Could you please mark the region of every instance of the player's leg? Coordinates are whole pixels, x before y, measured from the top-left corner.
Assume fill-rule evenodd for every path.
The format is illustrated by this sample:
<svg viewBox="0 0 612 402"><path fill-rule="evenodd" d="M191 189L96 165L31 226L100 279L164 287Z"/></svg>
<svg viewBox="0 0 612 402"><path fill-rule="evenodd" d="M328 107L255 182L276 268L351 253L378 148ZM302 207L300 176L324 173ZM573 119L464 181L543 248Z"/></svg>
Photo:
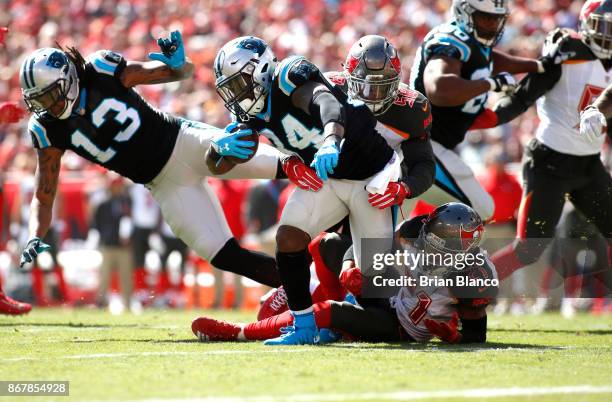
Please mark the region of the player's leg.
<svg viewBox="0 0 612 402"><path fill-rule="evenodd" d="M177 178L173 175L166 177L159 183L152 183L151 188L152 194L160 206L163 215L175 235L180 238L201 257L211 262L215 267L244 276L271 287L281 286L274 258L261 253L242 248L232 235L223 213L220 203L208 184L188 172L181 178ZM178 182L174 179L183 179L185 182Z"/></svg>
<svg viewBox="0 0 612 402"><path fill-rule="evenodd" d="M538 260L545 248L554 236L556 227L560 219L565 201L565 196L573 184L571 180L547 173L545 159L538 155L533 163L532 151L526 150L527 159L523 166L523 196L519 210L517 225L517 234L514 242L496 252L491 259L496 268L499 280L503 280L517 270Z"/></svg>
<svg viewBox="0 0 612 402"><path fill-rule="evenodd" d="M492 217L494 210L494 203L492 198L484 189L477 180L471 168L452 150L448 149L436 142L432 140L432 146L436 160L435 182L433 186L418 198L436 206L447 202L458 201L470 206L486 221ZM401 209L405 216L409 215L410 210L408 208L414 204L409 202Z"/></svg>
<svg viewBox="0 0 612 402"><path fill-rule="evenodd" d="M310 273L309 269L311 258L307 248L312 238L314 238L323 230L330 227L344 218L348 212L346 205L336 195L330 180L317 192L306 191L296 188L289 198L282 213L276 238L277 244L276 258L279 272L292 314L296 317L295 331L279 338L271 340L267 344L289 344L312 343L316 340L317 332L314 320L312 302L309 285L310 281Z"/></svg>

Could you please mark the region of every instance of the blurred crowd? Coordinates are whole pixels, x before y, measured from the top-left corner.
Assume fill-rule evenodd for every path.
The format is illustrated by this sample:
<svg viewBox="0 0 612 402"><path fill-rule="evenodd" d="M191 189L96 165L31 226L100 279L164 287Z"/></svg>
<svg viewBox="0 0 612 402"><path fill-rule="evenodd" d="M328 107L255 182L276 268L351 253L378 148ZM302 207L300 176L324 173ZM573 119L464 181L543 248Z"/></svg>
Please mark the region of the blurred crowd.
<svg viewBox="0 0 612 402"><path fill-rule="evenodd" d="M103 48L119 52L128 60L145 60L149 52L157 50L156 38L176 29L182 30L187 54L196 66L195 78L183 82L136 88L148 101L168 112L222 127L230 117L215 92L212 65L217 50L227 41L237 36L256 35L269 42L280 59L292 54L303 54L325 71L339 70L351 44L362 35L375 33L386 36L400 51L404 83L408 82L415 51L428 31L449 18L451 0L378 0L67 0L0 0L0 25L10 29L0 49L0 101L21 101L18 73L23 57L39 47L75 46L85 55ZM138 217L143 188L113 177L70 152L63 159L61 196L57 208L55 229L57 250L69 250L75 239L96 244L101 252L114 253L114 248L129 250L130 256L115 253L116 265L129 265L130 269L142 269L150 246L158 240L159 272L164 272L166 250L179 250L181 266L189 262L188 253L179 245L170 245L172 236L159 218L147 217L146 247L137 245ZM499 187L513 179L500 175L517 170L523 146L533 135L538 122L532 109L513 122L497 129L472 132L461 146L462 156L479 170L490 191L504 190L495 198L506 204L500 211L499 221L512 227L514 214L520 200L520 189L515 179L511 186ZM0 218L0 248L14 252L22 245L31 186L35 160L24 118L19 124L0 125L0 183L5 183ZM277 219L279 200L285 190L283 182L214 182L236 238L264 247ZM511 11L503 38L498 47L513 54L537 58L546 33L556 27L576 27L582 2L570 0L515 0L510 5ZM124 304L128 303L132 288L143 290L142 277L124 275ZM103 274L98 280L102 290L95 296L99 305L109 303L106 294L113 281ZM103 213L111 214L121 212L113 228L103 227L106 219L95 219ZM109 201L123 206L103 211ZM92 240L90 229L95 229L99 238ZM0 267L12 265L0 257ZM163 275L157 278L158 284L165 281ZM212 303L221 305L218 296Z"/></svg>

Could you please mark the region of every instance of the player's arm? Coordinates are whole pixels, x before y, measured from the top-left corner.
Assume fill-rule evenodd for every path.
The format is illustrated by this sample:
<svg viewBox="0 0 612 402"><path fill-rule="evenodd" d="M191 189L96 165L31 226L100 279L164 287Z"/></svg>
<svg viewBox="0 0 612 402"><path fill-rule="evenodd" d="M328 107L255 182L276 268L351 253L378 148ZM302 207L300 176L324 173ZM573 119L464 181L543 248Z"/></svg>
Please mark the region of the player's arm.
<svg viewBox="0 0 612 402"><path fill-rule="evenodd" d="M158 42L161 52L157 53L150 53L149 58L154 61L144 62L140 62L132 61L128 62L119 77L124 86L128 88L140 85L157 84L178 81L191 77L193 74L194 68L193 64L185 55L184 47L181 35L179 31L175 31L170 34L170 38L159 38Z"/></svg>
<svg viewBox="0 0 612 402"><path fill-rule="evenodd" d="M319 118L322 124L324 140L314 157L310 166L315 168L317 175L323 180L327 180L328 174L333 173L334 169L337 165L340 152L340 143L344 133L345 110L341 102L331 93L327 87L319 82L312 80L308 80L298 87L291 95L291 101L293 105L313 117Z"/></svg>
<svg viewBox="0 0 612 402"><path fill-rule="evenodd" d="M515 56L509 54L493 48L491 58L493 62L493 74L496 74L500 72L507 72L511 74L538 72L540 71L539 63L538 60Z"/></svg>
<svg viewBox="0 0 612 402"><path fill-rule="evenodd" d="M593 105L595 107L603 114L606 119L612 119L612 84L606 88L594 102Z"/></svg>
<svg viewBox="0 0 612 402"><path fill-rule="evenodd" d="M507 123L526 111L530 107L542 96L552 88L553 88L560 78L562 73L561 67L557 65L557 68L553 69L547 74L530 73L521 81L516 89L511 95L502 97L493 107L493 111L497 120L495 125L499 125Z"/></svg>
<svg viewBox="0 0 612 402"><path fill-rule="evenodd" d="M30 237L36 237L41 238L45 236L51 224L53 205L56 197L59 179L61 157L65 151L54 147L49 148L37 149L37 166L35 174L35 185L33 198L31 204L31 209L29 221L29 229Z"/></svg>
<svg viewBox="0 0 612 402"><path fill-rule="evenodd" d="M491 85L486 79L474 80L465 79L461 77L462 62L457 59L441 55L435 55L430 59L425 68L424 73L424 83L426 94L432 104L445 107L458 106L483 93L487 92L491 89Z"/></svg>

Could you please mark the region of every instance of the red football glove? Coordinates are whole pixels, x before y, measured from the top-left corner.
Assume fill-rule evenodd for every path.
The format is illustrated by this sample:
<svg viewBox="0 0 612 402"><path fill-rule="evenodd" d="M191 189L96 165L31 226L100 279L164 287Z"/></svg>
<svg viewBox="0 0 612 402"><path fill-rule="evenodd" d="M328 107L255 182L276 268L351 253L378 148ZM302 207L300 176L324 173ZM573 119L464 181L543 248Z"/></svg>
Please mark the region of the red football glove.
<svg viewBox="0 0 612 402"><path fill-rule="evenodd" d="M401 182L392 182L388 184L385 194L371 194L368 196L368 200L371 205L379 209L383 209L395 205L401 205L405 199L411 195L411 191L405 183Z"/></svg>
<svg viewBox="0 0 612 402"><path fill-rule="evenodd" d="M4 124L7 123L16 123L20 121L24 117L26 113L24 109L16 102L2 102L0 105L0 123Z"/></svg>
<svg viewBox="0 0 612 402"><path fill-rule="evenodd" d="M6 27L0 27L0 45L4 45L5 37L5 36L8 32L8 28Z"/></svg>
<svg viewBox="0 0 612 402"><path fill-rule="evenodd" d="M468 130L475 130L492 128L498 126L498 117L496 113L491 109L485 108L476 118Z"/></svg>
<svg viewBox="0 0 612 402"><path fill-rule="evenodd" d="M363 278L361 270L357 266L349 269L343 270L340 275L340 282L343 288L351 293L355 296L360 296L362 287Z"/></svg>
<svg viewBox="0 0 612 402"><path fill-rule="evenodd" d="M462 335L457 329L458 323L458 314L454 313L450 321L448 322L441 321L429 319L424 319L424 324L431 334L437 337L441 340L445 342L453 344L460 342Z"/></svg>
<svg viewBox="0 0 612 402"><path fill-rule="evenodd" d="M300 188L304 190L317 192L322 188L323 184L322 180L317 176L315 171L303 163L299 157L295 156L291 156L283 161L282 166L289 180Z"/></svg>

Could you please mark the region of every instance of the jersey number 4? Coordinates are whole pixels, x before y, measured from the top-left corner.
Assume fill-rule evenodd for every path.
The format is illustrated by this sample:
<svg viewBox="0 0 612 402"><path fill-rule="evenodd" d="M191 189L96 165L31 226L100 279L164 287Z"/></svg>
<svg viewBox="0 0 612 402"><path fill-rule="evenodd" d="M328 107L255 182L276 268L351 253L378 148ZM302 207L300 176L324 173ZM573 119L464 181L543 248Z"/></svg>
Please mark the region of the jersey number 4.
<svg viewBox="0 0 612 402"><path fill-rule="evenodd" d="M409 314L409 318L414 325L417 325L425 316L427 312L428 307L432 304L432 300L425 292L421 291L417 295L418 301L416 305Z"/></svg>
<svg viewBox="0 0 612 402"><path fill-rule="evenodd" d="M113 98L107 98L94 110L91 116L92 122L96 128L100 128L107 118L107 114L112 111L116 112L115 120L121 124L125 123L129 120L128 126L124 129L119 131L114 138L114 141L121 142L128 141L135 133L141 125L139 114L134 108L128 108L125 103ZM71 143L76 147L81 147L103 165L112 159L117 152L110 146L103 150L96 145L85 135L81 131L77 130L71 136Z"/></svg>

